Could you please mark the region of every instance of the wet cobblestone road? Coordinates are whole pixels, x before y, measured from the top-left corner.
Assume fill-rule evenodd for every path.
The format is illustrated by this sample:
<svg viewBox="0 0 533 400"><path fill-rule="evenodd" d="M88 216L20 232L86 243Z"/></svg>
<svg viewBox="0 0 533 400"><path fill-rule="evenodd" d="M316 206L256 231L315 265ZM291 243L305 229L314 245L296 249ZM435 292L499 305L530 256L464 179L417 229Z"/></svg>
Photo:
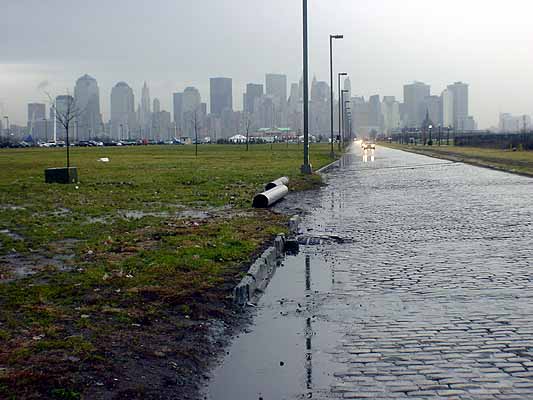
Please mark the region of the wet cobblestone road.
<svg viewBox="0 0 533 400"><path fill-rule="evenodd" d="M359 150L355 150L350 162L329 175L327 187L314 199L315 207L304 220L303 231L308 236L327 238L319 246L306 246L299 256L289 258L277 273L259 305L254 327L235 341L222 365L215 371L207 398L219 400L324 398L343 399L533 399L533 205L533 179L397 151L379 147L373 161L364 162Z"/></svg>

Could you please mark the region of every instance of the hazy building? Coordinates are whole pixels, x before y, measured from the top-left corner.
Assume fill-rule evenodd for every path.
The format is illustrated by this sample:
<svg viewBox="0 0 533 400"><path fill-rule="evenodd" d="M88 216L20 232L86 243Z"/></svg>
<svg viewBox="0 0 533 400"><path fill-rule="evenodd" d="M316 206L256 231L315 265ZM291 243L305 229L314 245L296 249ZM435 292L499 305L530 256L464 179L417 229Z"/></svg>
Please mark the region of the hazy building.
<svg viewBox="0 0 533 400"><path fill-rule="evenodd" d="M373 127L378 133L382 132L383 123L383 119L381 107L381 101L379 95L374 95L369 98L369 121L368 119L369 126Z"/></svg>
<svg viewBox="0 0 533 400"><path fill-rule="evenodd" d="M384 132L390 135L392 133L399 130L401 126L400 107L399 103L394 96L384 96L381 108L383 119L383 128Z"/></svg>
<svg viewBox="0 0 533 400"><path fill-rule="evenodd" d="M330 87L328 83L323 81L317 81L316 78L312 81L310 101L310 126L311 132L315 135L329 136L330 130L330 103L331 99L330 92Z"/></svg>
<svg viewBox="0 0 533 400"><path fill-rule="evenodd" d="M425 98L425 106L424 104L426 110L429 115L430 120L434 123L436 127L443 126L443 116L442 118L443 110L442 101L440 96L429 96Z"/></svg>
<svg viewBox="0 0 533 400"><path fill-rule="evenodd" d="M462 127L464 127L464 121L469 118L469 90L468 85L461 82L457 82L453 84L448 86L447 89L449 91L453 94L453 109L454 121L453 125L455 129L459 130L463 130Z"/></svg>
<svg viewBox="0 0 533 400"><path fill-rule="evenodd" d="M96 80L87 74L77 80L74 91L74 95L76 106L80 112L76 122L77 130L77 140L87 140L102 134L102 120L100 108L100 101L99 88Z"/></svg>
<svg viewBox="0 0 533 400"><path fill-rule="evenodd" d="M221 116L224 111L233 111L232 83L232 78L225 78L220 77L216 78L210 78L210 113L216 115Z"/></svg>
<svg viewBox="0 0 533 400"><path fill-rule="evenodd" d="M364 97L354 97L351 99L352 111L352 122L353 130L358 137L364 137L367 131L367 127L369 126L369 104L365 101Z"/></svg>
<svg viewBox="0 0 533 400"><path fill-rule="evenodd" d="M173 96L173 113L175 126L177 131L178 131L179 135L181 135L182 129L182 125L183 103L183 93L174 93Z"/></svg>
<svg viewBox="0 0 533 400"><path fill-rule="evenodd" d="M266 86L266 94L278 100L282 107L287 100L287 76L280 74L266 74L265 80Z"/></svg>
<svg viewBox="0 0 533 400"><path fill-rule="evenodd" d="M158 142L161 141L172 140L174 137L174 133L171 118L171 113L166 111L160 111L158 107L158 112L155 107L152 114L152 130L151 128L152 135L151 139Z"/></svg>
<svg viewBox="0 0 533 400"><path fill-rule="evenodd" d="M265 95L260 98L256 99L255 106L256 113L254 114L255 118L255 125L259 128L268 128L270 129L276 127L276 122L275 124L276 116L275 118L276 111L275 100L273 96Z"/></svg>
<svg viewBox="0 0 533 400"><path fill-rule="evenodd" d="M28 135L30 135L34 141L48 141L47 128L48 128L46 118L46 105L41 103L29 103L28 106L28 114L27 118L28 122Z"/></svg>
<svg viewBox="0 0 533 400"><path fill-rule="evenodd" d="M123 140L131 138L131 132L134 130L136 123L135 102L133 90L126 82L118 82L113 88L111 92L111 116L110 120L111 126L111 135L113 139Z"/></svg>
<svg viewBox="0 0 533 400"><path fill-rule="evenodd" d="M426 97L430 96L430 86L420 82L415 82L411 84L404 85L404 98L405 110L407 118L407 126L410 128L420 128L427 112L424 108L424 102Z"/></svg>
<svg viewBox="0 0 533 400"><path fill-rule="evenodd" d="M142 137L150 137L151 121L152 120L151 115L151 104L149 87L145 81L142 90L140 107L139 120L139 124L142 131Z"/></svg>
<svg viewBox="0 0 533 400"><path fill-rule="evenodd" d="M249 83L246 87L246 92L244 96L244 101L243 106L244 112L252 114L255 112L255 103L256 99L260 98L264 93L264 88L262 84Z"/></svg>
<svg viewBox="0 0 533 400"><path fill-rule="evenodd" d="M344 88L344 90L347 90L346 98L351 99L352 97L352 87L350 77L346 77L343 84Z"/></svg>
<svg viewBox="0 0 533 400"><path fill-rule="evenodd" d="M466 132L473 131L477 130L477 123L473 117L471 116L467 116L469 117L465 117L458 119L457 123L458 125L457 130L461 132L463 131Z"/></svg>
<svg viewBox="0 0 533 400"><path fill-rule="evenodd" d="M453 93L447 89L442 92L441 96L442 112L442 126L447 127L453 127L455 119L454 118L454 104Z"/></svg>
<svg viewBox="0 0 533 400"><path fill-rule="evenodd" d="M200 112L201 98L200 92L194 87L188 87L183 91L182 113L182 117L183 135L188 137L192 137L195 132L195 123L197 127L202 124L202 117Z"/></svg>
<svg viewBox="0 0 533 400"><path fill-rule="evenodd" d="M531 117L528 115L515 116L509 113L501 113L499 117L499 131L502 133L514 133L523 132L531 130Z"/></svg>
<svg viewBox="0 0 533 400"><path fill-rule="evenodd" d="M153 111L154 113L158 113L161 112L160 100L157 98L156 97L153 101Z"/></svg>

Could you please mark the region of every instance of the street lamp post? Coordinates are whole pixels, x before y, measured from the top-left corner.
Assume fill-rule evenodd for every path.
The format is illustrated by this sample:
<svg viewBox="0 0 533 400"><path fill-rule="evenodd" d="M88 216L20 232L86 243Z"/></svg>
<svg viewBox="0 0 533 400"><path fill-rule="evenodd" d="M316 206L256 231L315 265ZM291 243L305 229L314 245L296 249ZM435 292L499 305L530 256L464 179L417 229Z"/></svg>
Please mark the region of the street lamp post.
<svg viewBox="0 0 533 400"><path fill-rule="evenodd" d="M303 125L304 129L304 160L300 171L305 174L312 174L312 167L309 158L309 135L308 131L309 125L309 104L308 81L308 33L307 10L307 0L303 0L303 115L304 121Z"/></svg>
<svg viewBox="0 0 533 400"><path fill-rule="evenodd" d="M334 124L333 120L334 116L334 108L333 101L334 103L333 70L333 51L332 47L334 39L343 39L343 35L330 35L330 79L331 101L330 99L331 113L330 121L331 127L331 155L330 153L331 158L334 158Z"/></svg>
<svg viewBox="0 0 533 400"><path fill-rule="evenodd" d="M342 108L341 89L341 76L347 76L348 74L344 72L340 72L342 73L338 73L338 83L339 103L339 124L338 131L339 143L338 148L339 146L339 152L341 149L340 141L341 139L341 126L342 120L341 122Z"/></svg>
<svg viewBox="0 0 533 400"><path fill-rule="evenodd" d="M431 146L432 146L433 142L432 141L432 132L433 126L431 125L429 125L429 138L428 145Z"/></svg>

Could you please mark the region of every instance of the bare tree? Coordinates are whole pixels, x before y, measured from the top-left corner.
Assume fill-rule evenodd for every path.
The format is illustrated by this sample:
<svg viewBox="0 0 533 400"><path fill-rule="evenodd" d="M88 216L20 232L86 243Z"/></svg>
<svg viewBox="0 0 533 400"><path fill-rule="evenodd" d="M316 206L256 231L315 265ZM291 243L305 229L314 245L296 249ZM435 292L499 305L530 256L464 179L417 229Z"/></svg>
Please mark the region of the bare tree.
<svg viewBox="0 0 533 400"><path fill-rule="evenodd" d="M249 113L246 113L245 127L246 131L246 151L249 151L249 133L251 126L251 118Z"/></svg>
<svg viewBox="0 0 533 400"><path fill-rule="evenodd" d="M195 134L195 156L198 157L198 131L200 127L199 125L198 110L196 109L193 113L191 118L192 120L191 122L193 123Z"/></svg>
<svg viewBox="0 0 533 400"><path fill-rule="evenodd" d="M59 96L54 99L51 95L47 93L48 96L55 116L56 124L58 124L65 129L67 154L67 168L70 168L70 143L69 130L73 123L79 119L84 112L85 111L79 108L74 97L67 93L67 95ZM58 107L58 99L61 98L61 107Z"/></svg>

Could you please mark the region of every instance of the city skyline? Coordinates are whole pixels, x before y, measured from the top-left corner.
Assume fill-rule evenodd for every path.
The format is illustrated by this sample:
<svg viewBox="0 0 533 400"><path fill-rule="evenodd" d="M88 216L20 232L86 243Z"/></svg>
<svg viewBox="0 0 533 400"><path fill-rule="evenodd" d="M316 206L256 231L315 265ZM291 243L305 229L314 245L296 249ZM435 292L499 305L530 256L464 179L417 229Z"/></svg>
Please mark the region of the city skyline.
<svg viewBox="0 0 533 400"><path fill-rule="evenodd" d="M299 18L301 3L275 0L263 5L240 0L231 0L223 4L200 2L181 7L179 2L162 1L155 7L136 1L119 0L110 5L100 0L96 0L80 14L77 6L61 0L53 0L48 4L32 0L22 3L12 0L7 0L5 13L11 16L0 29L6 39L0 67L0 111L17 124L25 123L25 110L27 102L42 102L44 89L56 95L72 87L71 82L87 72L97 79L102 93L108 93L118 80L125 80L134 90L137 98L145 80L150 83L152 97L160 99L162 109L172 110L171 93L194 85L205 100L209 94L208 76L227 76L233 78L234 107L242 110L241 95L246 83L260 81L263 72L257 72L257 64L267 71L288 73L288 82L297 82L300 75L300 45ZM310 2L310 70L321 78L328 75L328 35L338 31L346 36L336 47L335 69L350 72L353 95L368 97L376 93L402 98L401 84L418 80L430 82L435 89L443 90L449 82L466 81L472 86L471 114L478 116L481 128L497 125L499 113L531 114L530 88L533 84L527 70L532 58L525 50L531 29L528 16L533 7L513 0L503 9L491 4L483 4L483 15L479 16L479 3L453 0L444 4L426 4L420 0L414 0L401 7L391 0L378 0L369 4L339 0L335 8L320 2ZM49 26L60 26L66 14L77 29L71 36L55 35ZM95 31L94 20L121 33L109 36L108 29ZM494 44L508 48L504 58L495 58ZM196 28L199 21L217 34L213 35ZM109 96L102 96L102 110L109 110ZM493 30L504 21L514 21L504 30ZM515 16L513 5L520 5L525 12ZM20 20L27 21L23 30L15 23ZM123 29L117 29L117 21L125 21ZM26 13L29 5L33 13Z"/></svg>

